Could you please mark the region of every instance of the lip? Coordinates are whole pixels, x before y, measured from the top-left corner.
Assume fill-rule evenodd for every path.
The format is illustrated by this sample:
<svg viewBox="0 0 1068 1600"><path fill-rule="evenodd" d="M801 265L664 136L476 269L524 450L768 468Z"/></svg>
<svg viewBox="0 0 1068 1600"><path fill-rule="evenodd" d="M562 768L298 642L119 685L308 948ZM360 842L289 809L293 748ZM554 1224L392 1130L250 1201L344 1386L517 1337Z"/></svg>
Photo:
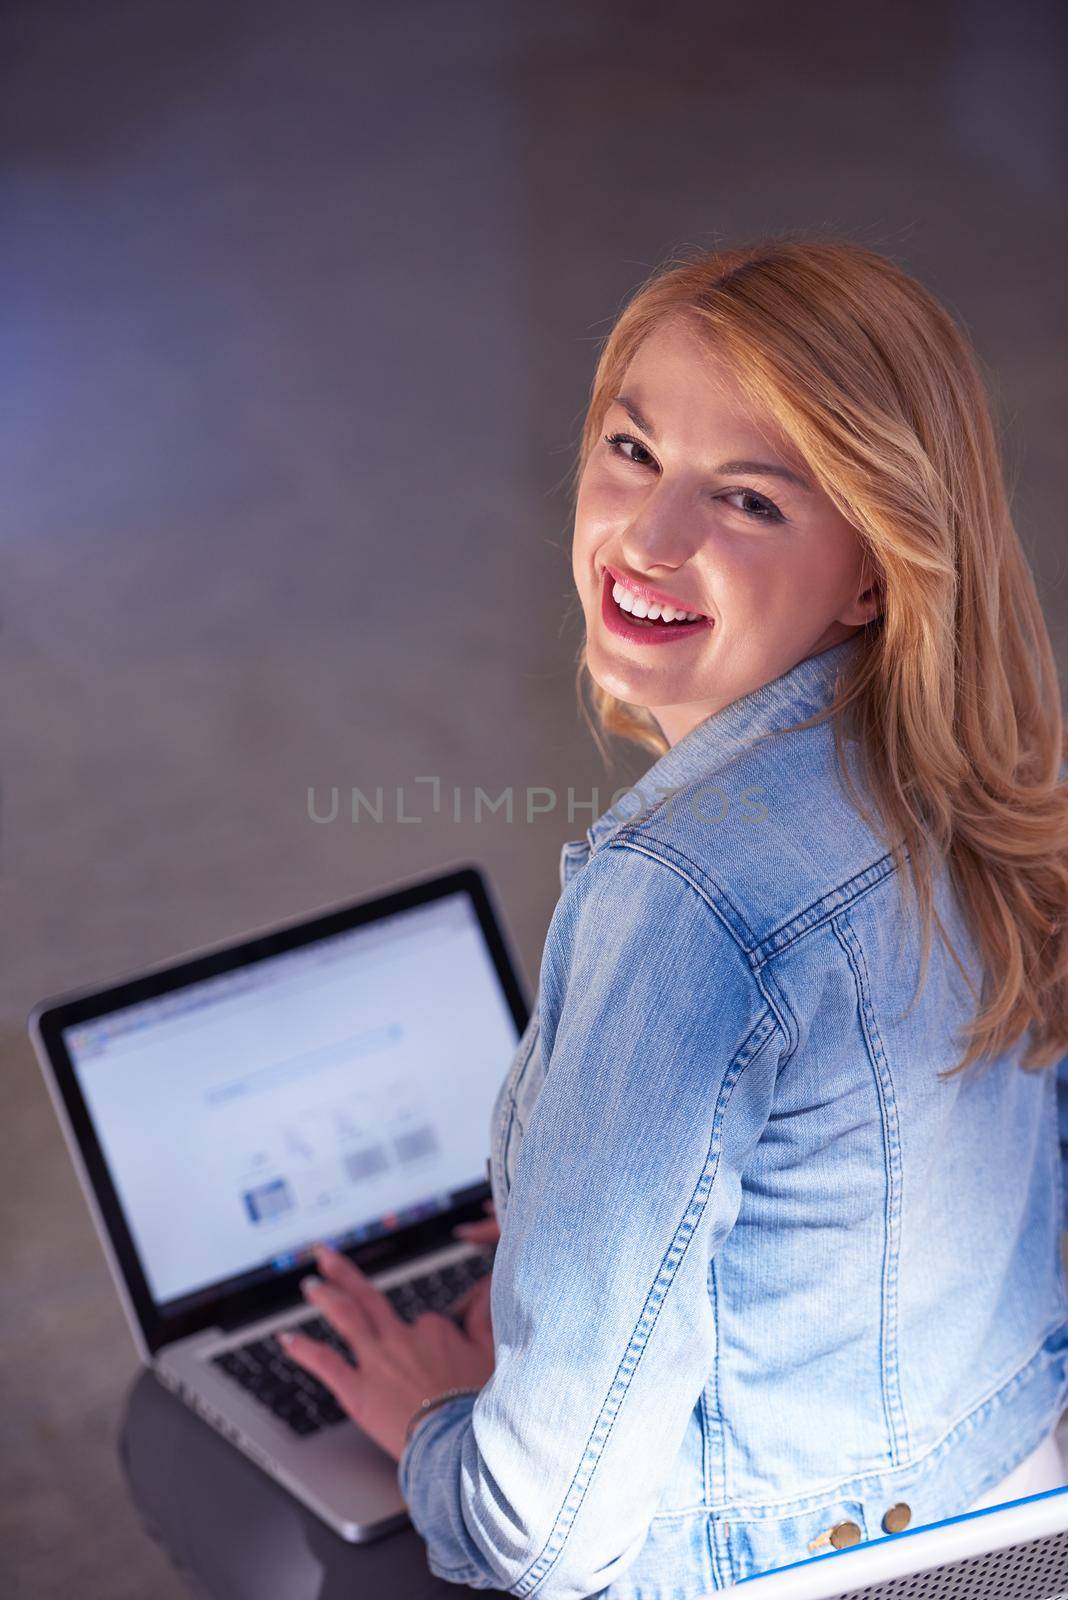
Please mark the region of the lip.
<svg viewBox="0 0 1068 1600"><path fill-rule="evenodd" d="M702 637L713 625L712 618L705 617L692 623L682 625L654 623L649 625L633 622L612 598L612 588L615 580L611 568L606 568L602 574L601 589L602 593L601 616L607 631L628 642L641 645L666 645L682 641L693 636Z"/></svg>
<svg viewBox="0 0 1068 1600"><path fill-rule="evenodd" d="M666 592L635 579L622 570L605 563L602 570L612 576L613 580L618 581L650 602L670 606L677 611L698 611L697 607L688 605Z"/></svg>

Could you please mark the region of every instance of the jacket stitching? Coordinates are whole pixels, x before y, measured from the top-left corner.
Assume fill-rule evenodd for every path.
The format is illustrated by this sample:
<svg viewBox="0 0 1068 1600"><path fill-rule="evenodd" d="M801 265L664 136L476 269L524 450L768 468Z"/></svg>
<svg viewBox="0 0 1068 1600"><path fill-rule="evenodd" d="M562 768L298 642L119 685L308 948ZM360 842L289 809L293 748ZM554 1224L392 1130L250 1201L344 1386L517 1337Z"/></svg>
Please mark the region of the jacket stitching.
<svg viewBox="0 0 1068 1600"><path fill-rule="evenodd" d="M887 855L823 896L766 938L752 953L761 966L826 925L836 916L854 905L897 871L891 857Z"/></svg>
<svg viewBox="0 0 1068 1600"><path fill-rule="evenodd" d="M694 878L668 856L661 855L645 841L639 841L633 835L623 839L614 836L603 849L629 849L647 856L678 875L697 892L713 912L739 949L748 959L749 947L739 938L732 924L731 916L737 917L747 932L752 933L720 886L683 852L667 847L689 865L699 877ZM662 841L655 842L663 848Z"/></svg>
<svg viewBox="0 0 1068 1600"><path fill-rule="evenodd" d="M754 978L769 1007L773 1010L787 1039L787 1048L778 1066L777 1079L786 1070L800 1044L800 1030L795 1015L772 967L768 966L753 968Z"/></svg>
<svg viewBox="0 0 1068 1600"><path fill-rule="evenodd" d="M883 1487L889 1480L895 1480L925 1467L932 1461L953 1448L959 1437L972 1431L985 1420L986 1416L1009 1401L1015 1391L1038 1374L1032 1369L1048 1368L1053 1360L1042 1361L1051 1332L1062 1330L1068 1337L1068 1322L1060 1321L1048 1329L1025 1361L1011 1376L985 1395L972 1409L952 1423L940 1439L921 1455L901 1462L895 1469L877 1468L838 1480L815 1493L790 1499L725 1503L702 1508L711 1514L728 1513L731 1520L756 1522L803 1514L823 1507L830 1501L858 1496L868 1483Z"/></svg>
<svg viewBox="0 0 1068 1600"><path fill-rule="evenodd" d="M726 1457L719 1389L720 1349L718 1291L715 1254L709 1264L708 1287L714 1325L716 1329L716 1343L712 1369L701 1392L702 1454L705 1506L718 1496L713 1489L713 1474L718 1494L727 1499ZM707 1527L707 1543L710 1568L716 1587L723 1588L726 1584L719 1558L718 1545L713 1524L709 1521ZM713 1392L715 1416L719 1419L717 1463L713 1466L711 1441L712 1429L708 1398L710 1388Z"/></svg>
<svg viewBox="0 0 1068 1600"><path fill-rule="evenodd" d="M909 1438L902 1393L898 1353L898 1276L902 1195L902 1178L900 1134L893 1081L872 1005L868 972L862 946L846 913L841 914L831 923L853 973L865 1039L879 1097L883 1153L887 1187L885 1210L885 1237L882 1277L882 1327L881 1332L883 1401L891 1442L891 1463L896 1466L910 1453Z"/></svg>
<svg viewBox="0 0 1068 1600"><path fill-rule="evenodd" d="M704 1215L719 1169L721 1128L729 1100L746 1067L756 1060L776 1031L775 1019L764 1009L743 1042L723 1078L717 1098L708 1152L700 1175L683 1216L666 1251L611 1386L603 1402L562 1505L542 1551L512 1586L511 1593L529 1595L556 1564L578 1515L621 1406L659 1316L660 1309Z"/></svg>
<svg viewBox="0 0 1068 1600"><path fill-rule="evenodd" d="M540 1014L533 1019L529 1042L526 1050L513 1072L512 1081L506 1091L509 1103L509 1114L502 1146L501 1164L504 1173L507 1172L513 1129L518 1119L518 1096L527 1074L540 1033Z"/></svg>
<svg viewBox="0 0 1068 1600"><path fill-rule="evenodd" d="M619 840L614 836L605 848L615 847L629 849L644 854L681 878L703 899L733 939L738 949L748 960L753 978L766 1006L772 1013L786 1043L786 1050L779 1068L780 1073L792 1057L799 1041L799 1031L793 1014L781 993L777 982L773 982L775 994L764 981L761 972L753 967L746 947L738 938L715 898L715 893L722 893L718 885L708 878L709 888L693 878L678 864L658 854L632 837ZM706 876L700 867L690 862L702 879ZM682 851L678 851L683 860L689 860Z"/></svg>
<svg viewBox="0 0 1068 1600"><path fill-rule="evenodd" d="M508 1107L508 1121L497 1135L494 1159L496 1163L500 1194L507 1194L508 1187L505 1178L505 1164L516 1114L515 1093L515 1079L518 1074L526 1072L536 1041L542 1027L539 1010L539 994L528 1022L529 1038L523 1058L513 1061L504 1090L504 1097Z"/></svg>
<svg viewBox="0 0 1068 1600"><path fill-rule="evenodd" d="M562 848L560 862L560 876L561 893L569 882L583 866L590 853L588 843L582 840L566 841Z"/></svg>
<svg viewBox="0 0 1068 1600"><path fill-rule="evenodd" d="M704 869L675 844L659 838L651 839L628 829L621 829L604 843L603 848L621 847L639 850L678 872L697 888L697 884L670 858L676 856L690 867L702 882L700 892L739 946L748 955L757 942L755 934L742 913L723 888Z"/></svg>
<svg viewBox="0 0 1068 1600"><path fill-rule="evenodd" d="M706 897L745 953L755 969L820 927L897 871L892 854L888 853L823 894L770 933L759 939L721 885L674 842L640 835L630 828L622 828L606 840L601 849L616 846L640 849L665 865L674 866L670 856L677 856L689 866L707 886ZM749 939L738 937L735 921Z"/></svg>

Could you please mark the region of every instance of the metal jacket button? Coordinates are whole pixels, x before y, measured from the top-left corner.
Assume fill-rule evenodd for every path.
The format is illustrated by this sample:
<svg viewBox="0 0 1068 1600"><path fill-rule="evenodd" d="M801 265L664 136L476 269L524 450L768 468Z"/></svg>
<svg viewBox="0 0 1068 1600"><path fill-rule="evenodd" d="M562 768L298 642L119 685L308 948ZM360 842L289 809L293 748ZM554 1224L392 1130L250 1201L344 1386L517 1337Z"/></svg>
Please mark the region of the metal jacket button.
<svg viewBox="0 0 1068 1600"><path fill-rule="evenodd" d="M887 1510L882 1519L882 1528L889 1533L897 1533L904 1530L908 1525L911 1519L911 1509L908 1504L903 1502L896 1504Z"/></svg>
<svg viewBox="0 0 1068 1600"><path fill-rule="evenodd" d="M830 1542L837 1550L859 1543L862 1537L860 1528L854 1521L846 1520L835 1525L830 1531Z"/></svg>

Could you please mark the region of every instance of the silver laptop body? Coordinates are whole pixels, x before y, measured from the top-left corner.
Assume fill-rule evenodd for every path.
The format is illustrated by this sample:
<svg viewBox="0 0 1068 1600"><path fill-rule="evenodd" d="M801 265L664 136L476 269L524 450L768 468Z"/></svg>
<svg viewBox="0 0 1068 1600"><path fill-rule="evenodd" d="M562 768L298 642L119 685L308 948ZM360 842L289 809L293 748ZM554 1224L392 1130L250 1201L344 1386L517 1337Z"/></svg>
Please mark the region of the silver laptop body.
<svg viewBox="0 0 1068 1600"><path fill-rule="evenodd" d="M486 1156L492 1102L529 1014L517 971L482 872L468 863L216 948L190 953L112 984L41 1001L28 1018L30 1035L141 1359L166 1386L348 1541L369 1541L407 1520L394 1462L302 1372L306 1389L279 1410L235 1377L279 1330L320 1319L298 1288L315 1263L311 1248L324 1239L347 1253L382 1291L408 1296L428 1281L437 1306L490 1265L483 1250L452 1235L456 1223L480 1218L490 1192Z"/></svg>

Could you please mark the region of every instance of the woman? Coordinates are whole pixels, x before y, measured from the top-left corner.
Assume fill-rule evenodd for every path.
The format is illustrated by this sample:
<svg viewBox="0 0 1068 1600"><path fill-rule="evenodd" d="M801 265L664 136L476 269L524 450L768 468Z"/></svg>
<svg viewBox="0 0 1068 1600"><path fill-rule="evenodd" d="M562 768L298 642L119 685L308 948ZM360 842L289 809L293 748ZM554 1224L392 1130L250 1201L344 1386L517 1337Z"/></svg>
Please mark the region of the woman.
<svg viewBox="0 0 1068 1600"><path fill-rule="evenodd" d="M1052 1434L1068 1398L1068 1292L1059 1247L1064 1210L1053 1067L1068 1050L1068 791L1060 689L1035 586L1009 515L987 399L969 346L942 306L890 261L850 244L779 242L675 262L645 283L620 315L599 359L579 460L572 570L587 630L581 662L600 729L636 741L659 758L564 854L532 1017L495 1105L491 1181L501 1229L489 1299L474 1297L464 1330L443 1316L405 1326L351 1263L320 1252L326 1284L307 1293L353 1346L359 1368L299 1336L290 1351L398 1461L401 1487L435 1573L460 1583L559 1600L603 1592L618 1600L696 1596L791 1562L1061 1481Z"/></svg>

